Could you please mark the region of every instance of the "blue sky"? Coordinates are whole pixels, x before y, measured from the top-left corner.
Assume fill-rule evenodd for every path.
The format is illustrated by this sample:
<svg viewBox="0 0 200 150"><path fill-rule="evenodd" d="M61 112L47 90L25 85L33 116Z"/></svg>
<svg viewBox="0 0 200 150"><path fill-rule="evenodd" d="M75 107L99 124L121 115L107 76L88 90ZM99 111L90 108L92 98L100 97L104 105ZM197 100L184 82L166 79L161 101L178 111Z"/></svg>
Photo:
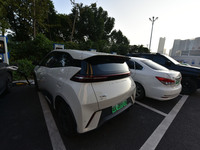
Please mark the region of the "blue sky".
<svg viewBox="0 0 200 150"><path fill-rule="evenodd" d="M82 3L85 5L89 5L96 2L98 7L102 7L106 11L107 11L109 16L115 18L115 29L119 30L120 29L123 33L129 40L131 45L141 45L147 46L149 45L151 28L151 22L148 20L154 16L159 18L155 21L151 46L151 51L156 53L158 46L160 36L166 38L165 47L167 51L173 47L173 43L174 39L192 39L200 36L200 21L199 17L200 11L200 0L122 0L81 0L75 0L76 3ZM55 8L58 13L63 13L68 14L71 12L72 6L69 0L52 0L54 4Z"/></svg>

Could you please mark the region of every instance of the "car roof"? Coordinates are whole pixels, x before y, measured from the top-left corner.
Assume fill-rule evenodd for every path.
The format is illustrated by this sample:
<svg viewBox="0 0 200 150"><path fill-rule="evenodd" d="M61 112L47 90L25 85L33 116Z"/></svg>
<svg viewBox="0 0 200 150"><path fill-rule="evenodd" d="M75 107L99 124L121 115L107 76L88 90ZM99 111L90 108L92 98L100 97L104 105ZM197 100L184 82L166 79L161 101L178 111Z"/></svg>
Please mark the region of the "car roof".
<svg viewBox="0 0 200 150"><path fill-rule="evenodd" d="M75 59L83 60L93 56L101 55L102 56L119 56L119 55L111 54L100 52L91 51L81 50L65 49L58 49L56 50L52 50L55 51L66 52L68 53ZM125 57L127 56L122 56L120 54L121 57Z"/></svg>
<svg viewBox="0 0 200 150"><path fill-rule="evenodd" d="M146 58L136 57L129 57L133 60L140 60L138 61L143 60L150 60Z"/></svg>

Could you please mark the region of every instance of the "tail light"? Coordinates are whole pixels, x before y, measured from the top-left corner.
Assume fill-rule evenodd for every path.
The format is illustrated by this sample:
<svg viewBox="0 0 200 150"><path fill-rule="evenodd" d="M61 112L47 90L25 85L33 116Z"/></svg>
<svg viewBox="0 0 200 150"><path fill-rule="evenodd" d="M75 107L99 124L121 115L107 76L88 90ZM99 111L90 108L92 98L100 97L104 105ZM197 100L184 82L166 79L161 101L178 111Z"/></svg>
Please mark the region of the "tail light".
<svg viewBox="0 0 200 150"><path fill-rule="evenodd" d="M113 80L124 78L130 76L130 72L128 73L121 74L107 75L100 76L86 75L82 75L78 74L74 75L71 79L72 81L81 82L100 82L104 81Z"/></svg>
<svg viewBox="0 0 200 150"><path fill-rule="evenodd" d="M175 84L175 80L170 79L161 77L157 77L156 75L156 77L159 81L165 85L174 85Z"/></svg>

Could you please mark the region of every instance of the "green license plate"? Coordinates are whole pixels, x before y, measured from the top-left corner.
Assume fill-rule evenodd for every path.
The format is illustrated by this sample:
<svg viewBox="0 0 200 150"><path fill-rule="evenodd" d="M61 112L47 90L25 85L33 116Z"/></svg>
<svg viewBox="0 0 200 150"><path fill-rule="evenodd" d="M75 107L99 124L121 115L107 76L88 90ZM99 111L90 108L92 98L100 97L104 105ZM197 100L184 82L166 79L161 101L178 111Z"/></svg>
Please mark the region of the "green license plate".
<svg viewBox="0 0 200 150"><path fill-rule="evenodd" d="M126 106L127 105L127 101L128 100L124 101L112 107L112 113L114 113L119 110Z"/></svg>
<svg viewBox="0 0 200 150"><path fill-rule="evenodd" d="M180 82L179 78L177 81L176 79L176 84L179 84Z"/></svg>

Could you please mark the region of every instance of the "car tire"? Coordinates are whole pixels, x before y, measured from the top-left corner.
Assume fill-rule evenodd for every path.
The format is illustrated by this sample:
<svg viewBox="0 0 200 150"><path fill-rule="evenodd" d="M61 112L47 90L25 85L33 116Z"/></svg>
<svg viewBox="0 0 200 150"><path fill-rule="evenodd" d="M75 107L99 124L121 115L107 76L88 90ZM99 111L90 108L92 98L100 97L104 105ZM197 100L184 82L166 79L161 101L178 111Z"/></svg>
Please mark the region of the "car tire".
<svg viewBox="0 0 200 150"><path fill-rule="evenodd" d="M144 98L145 96L145 91L143 87L140 83L136 82L135 81L136 87L136 100L140 100Z"/></svg>
<svg viewBox="0 0 200 150"><path fill-rule="evenodd" d="M64 102L63 102L61 103L60 104L58 110L58 118L60 126L64 134L65 135L69 136L73 136L77 134L77 128L75 119L71 110L69 106Z"/></svg>
<svg viewBox="0 0 200 150"><path fill-rule="evenodd" d="M197 88L197 86L194 80L193 80L189 78L184 78L186 79L183 79L181 83L182 83L182 89L181 94L190 95L195 92L196 92Z"/></svg>
<svg viewBox="0 0 200 150"><path fill-rule="evenodd" d="M36 90L38 90L39 91L37 79L35 74L33 74L35 86Z"/></svg>
<svg viewBox="0 0 200 150"><path fill-rule="evenodd" d="M9 72L8 75L6 83L6 92L10 92L10 91L13 86L12 83L13 85L12 80L12 76Z"/></svg>

